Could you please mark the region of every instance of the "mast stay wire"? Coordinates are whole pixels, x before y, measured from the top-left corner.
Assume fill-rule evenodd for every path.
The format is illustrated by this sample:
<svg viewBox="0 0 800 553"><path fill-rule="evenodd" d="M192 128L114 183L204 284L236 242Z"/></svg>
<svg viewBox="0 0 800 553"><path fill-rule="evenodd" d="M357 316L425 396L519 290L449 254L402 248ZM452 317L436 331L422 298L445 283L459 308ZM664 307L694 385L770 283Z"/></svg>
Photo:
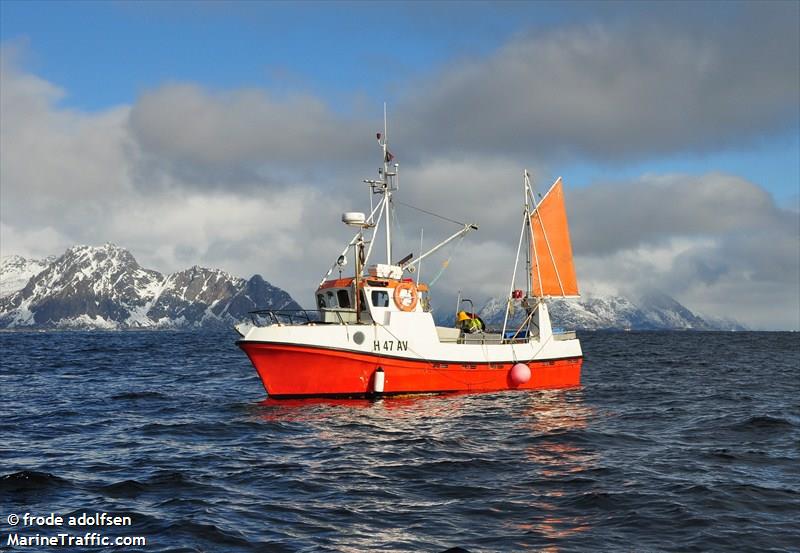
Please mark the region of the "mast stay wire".
<svg viewBox="0 0 800 553"><path fill-rule="evenodd" d="M428 286L433 287L448 267L452 259L466 235L460 237L451 249L448 258L442 262L442 266L435 276L429 281ZM392 203L396 203L403 206L426 214L460 226L466 226L465 223L449 218L444 216L392 198ZM399 221L395 213L395 218L394 222L399 225Z"/></svg>
<svg viewBox="0 0 800 553"><path fill-rule="evenodd" d="M442 263L441 267L437 273L428 283L428 287L433 287L449 266L450 262L455 255L460 245L463 241L466 235L463 235L449 248L450 252L447 258ZM394 214L393 223L400 236L405 236L403 232L403 226L395 210ZM405 204L404 205L446 220L460 225L463 224L442 216ZM392 203L396 202L393 198Z"/></svg>
<svg viewBox="0 0 800 553"><path fill-rule="evenodd" d="M465 223L449 218L433 212L428 211L424 209L393 199L393 202L415 210L441 219L455 224L461 226L465 226Z"/></svg>

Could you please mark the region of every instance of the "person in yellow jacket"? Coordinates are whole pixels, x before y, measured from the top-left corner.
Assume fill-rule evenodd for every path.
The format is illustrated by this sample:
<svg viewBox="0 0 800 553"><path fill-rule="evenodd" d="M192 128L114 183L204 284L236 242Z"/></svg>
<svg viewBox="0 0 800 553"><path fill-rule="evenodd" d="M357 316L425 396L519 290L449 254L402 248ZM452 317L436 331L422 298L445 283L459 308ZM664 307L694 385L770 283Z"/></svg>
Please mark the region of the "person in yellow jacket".
<svg viewBox="0 0 800 553"><path fill-rule="evenodd" d="M484 330L485 326L483 321L476 315L472 313L468 313L464 311L459 311L457 317L457 326L466 333L475 333Z"/></svg>

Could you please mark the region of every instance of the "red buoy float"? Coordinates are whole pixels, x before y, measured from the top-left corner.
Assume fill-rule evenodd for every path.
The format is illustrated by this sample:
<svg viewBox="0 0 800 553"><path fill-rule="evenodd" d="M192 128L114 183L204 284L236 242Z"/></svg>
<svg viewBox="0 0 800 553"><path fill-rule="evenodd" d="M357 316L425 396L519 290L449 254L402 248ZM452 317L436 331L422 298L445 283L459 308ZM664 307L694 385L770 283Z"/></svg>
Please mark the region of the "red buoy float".
<svg viewBox="0 0 800 553"><path fill-rule="evenodd" d="M527 383L531 377L531 371L528 365L521 363L517 363L511 368L510 373L510 379L513 384L517 386Z"/></svg>

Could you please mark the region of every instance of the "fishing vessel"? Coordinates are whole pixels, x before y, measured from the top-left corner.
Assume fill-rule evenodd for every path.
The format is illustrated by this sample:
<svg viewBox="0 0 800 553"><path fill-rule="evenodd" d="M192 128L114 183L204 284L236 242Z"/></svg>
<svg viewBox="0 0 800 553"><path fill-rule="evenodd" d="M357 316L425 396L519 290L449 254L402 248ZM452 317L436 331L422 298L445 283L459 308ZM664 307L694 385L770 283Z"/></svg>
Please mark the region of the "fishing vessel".
<svg viewBox="0 0 800 553"><path fill-rule="evenodd" d="M356 232L318 285L315 295L316 310L262 310L251 313L251 321L235 326L241 337L236 344L249 356L270 398L335 397L364 397L405 394L547 389L579 386L583 353L575 332L554 331L547 308L548 298L578 297L561 177L538 199L527 170L523 174L522 222L502 328L489 330L475 313L462 308L460 292L455 326L437 326L429 301L430 287L414 276L422 261L450 243L479 228L476 224L461 223L461 228L429 250L394 261L392 245L393 197L399 189L399 166L388 148L385 119L383 133L376 133L383 160L376 179L366 180L372 205L370 212L345 212L341 220ZM379 240L385 243L385 263L373 261L373 248ZM354 268L348 277L341 276L351 259ZM525 289L517 288L517 280L524 282Z"/></svg>

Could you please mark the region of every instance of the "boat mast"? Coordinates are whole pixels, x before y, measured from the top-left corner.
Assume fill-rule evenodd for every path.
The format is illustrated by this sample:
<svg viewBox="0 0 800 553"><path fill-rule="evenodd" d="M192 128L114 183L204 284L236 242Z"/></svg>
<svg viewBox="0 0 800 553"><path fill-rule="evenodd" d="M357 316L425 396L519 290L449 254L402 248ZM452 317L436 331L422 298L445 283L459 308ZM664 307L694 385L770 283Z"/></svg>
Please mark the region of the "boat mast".
<svg viewBox="0 0 800 553"><path fill-rule="evenodd" d="M398 163L390 164L394 157L388 149L387 132L388 126L386 105L384 102L384 131L377 133L377 139L383 155L382 167L378 169L379 179L366 179L362 181L371 187L371 194L382 194L383 198L378 203L373 213L379 209L378 218L373 224L372 215L369 220L375 228L366 256L367 261L369 259L382 218L385 226L387 264L392 265L391 224L392 192L398 189L397 179L399 168Z"/></svg>
<svg viewBox="0 0 800 553"><path fill-rule="evenodd" d="M526 168L524 172L525 178L526 199L525 197L526 213L524 224L527 231L526 236L527 240L526 255L526 298L533 296L532 285L533 287L532 276L532 263L531 252L533 248L533 231L531 223L530 210L530 204L535 205L535 199L533 189L531 183L529 173ZM537 271L539 270L537 262Z"/></svg>
<svg viewBox="0 0 800 553"><path fill-rule="evenodd" d="M524 205L523 221L520 233L518 244L509 292L506 301L506 305L504 319L501 335L504 338L507 327L508 320L510 312L512 298L515 287L515 283L522 243L526 228L529 228L530 221L529 188L529 174L525 168L523 181ZM530 294L530 283L527 290ZM531 264L528 256L528 266Z"/></svg>
<svg viewBox="0 0 800 553"><path fill-rule="evenodd" d="M391 266L392 262L391 227L391 197L393 189L391 185L390 177L396 176L396 172L393 173L389 171L390 162L392 157L388 149L388 137L387 112L386 103L384 103L384 130L380 144L381 144L383 157L383 167L381 171L384 197L385 220L386 236L386 251L387 259L386 263Z"/></svg>
<svg viewBox="0 0 800 553"><path fill-rule="evenodd" d="M366 179L362 181L370 186L371 194L382 194L383 198L376 205L366 220L369 228L374 228L372 238L369 242L364 261L361 265L362 272L371 256L372 249L376 241L381 223L386 226L386 259L388 265L392 265L392 252L391 233L392 219L391 215L392 205L392 192L399 190L399 163L392 163L394 156L389 150L387 137L388 129L386 104L384 102L384 131L377 133L377 139L383 155L383 167L378 169L379 179ZM477 230L479 225L462 223L446 219L452 222L463 225L463 228L412 261L399 263L403 269L412 272L422 259L434 253L447 244L473 230ZM440 216L412 206L407 206L438 217ZM349 247L353 246L358 239L358 234L350 243ZM376 211L378 215L376 221L374 217ZM323 280L331 273L331 269Z"/></svg>

